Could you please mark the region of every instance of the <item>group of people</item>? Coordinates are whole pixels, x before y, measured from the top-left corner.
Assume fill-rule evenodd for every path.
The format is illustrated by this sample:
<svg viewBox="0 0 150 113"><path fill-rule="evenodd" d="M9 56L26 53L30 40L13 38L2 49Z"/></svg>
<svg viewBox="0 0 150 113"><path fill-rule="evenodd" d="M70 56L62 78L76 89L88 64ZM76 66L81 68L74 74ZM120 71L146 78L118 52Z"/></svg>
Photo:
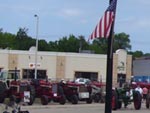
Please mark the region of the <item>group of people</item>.
<svg viewBox="0 0 150 113"><path fill-rule="evenodd" d="M148 88L146 87L141 88L139 84L135 89L135 90L140 92L140 93L143 97L144 101L145 100L148 93Z"/></svg>
<svg viewBox="0 0 150 113"><path fill-rule="evenodd" d="M139 85L137 85L137 86L134 90L139 92L141 95L144 101L146 99L147 95L150 90L150 88L149 90L146 86L142 87ZM125 85L124 83L124 88L125 88L127 92L126 91L126 95L130 95L131 98L133 95L132 90L133 92L133 87L129 85L132 85L127 83Z"/></svg>
<svg viewBox="0 0 150 113"><path fill-rule="evenodd" d="M141 95L142 102L143 101L145 101L147 97L147 94L149 94L150 89L146 87L146 86L141 88L140 85L136 84L133 86L131 84L127 83L125 85L124 83L123 90L121 91L125 92L125 95L127 95L123 97L124 107L126 108L128 104L129 104L131 100L134 100L134 91L138 91ZM139 99L140 94L138 97ZM135 87L136 85L136 89Z"/></svg>

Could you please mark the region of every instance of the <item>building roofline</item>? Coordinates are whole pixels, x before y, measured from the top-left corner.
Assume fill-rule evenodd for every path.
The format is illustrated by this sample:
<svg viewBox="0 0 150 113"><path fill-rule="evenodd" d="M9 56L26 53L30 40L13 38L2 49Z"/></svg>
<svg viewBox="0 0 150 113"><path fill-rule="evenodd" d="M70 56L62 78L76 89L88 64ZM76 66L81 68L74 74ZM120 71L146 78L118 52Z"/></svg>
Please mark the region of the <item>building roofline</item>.
<svg viewBox="0 0 150 113"><path fill-rule="evenodd" d="M79 53L65 52L59 52L45 51L38 51L38 55L42 55L46 56L50 55L51 56L63 56L70 57L68 56L77 57L84 57L99 58L105 58L108 56L104 54L95 54L83 53ZM31 51L17 50L0 50L0 55L1 53L4 54L15 54L26 55L24 54L30 55L34 55L35 53L35 51Z"/></svg>

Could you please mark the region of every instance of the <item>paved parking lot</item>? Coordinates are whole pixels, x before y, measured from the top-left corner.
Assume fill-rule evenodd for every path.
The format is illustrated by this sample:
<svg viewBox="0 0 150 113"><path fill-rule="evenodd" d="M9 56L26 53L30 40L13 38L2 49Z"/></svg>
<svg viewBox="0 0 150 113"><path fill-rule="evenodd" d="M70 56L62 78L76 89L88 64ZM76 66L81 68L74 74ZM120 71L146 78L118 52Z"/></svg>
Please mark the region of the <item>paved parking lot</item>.
<svg viewBox="0 0 150 113"><path fill-rule="evenodd" d="M85 104L87 103L82 102L76 105L73 105L68 103L64 105L61 105L57 103L49 103L49 104L44 106L39 103L35 103L34 105L30 106L21 106L22 111L23 110L27 110L31 113L104 113L105 108L105 104L99 103ZM133 105L130 105L126 108L121 108L121 109L116 111L112 111L112 113L150 113L150 109L148 109L145 107L145 103L142 103L142 106L140 110L135 110Z"/></svg>
<svg viewBox="0 0 150 113"><path fill-rule="evenodd" d="M25 110L29 110L30 112L31 113L43 113L41 112L46 113L104 113L105 108L105 104L97 103L90 104L82 103L75 105L69 104L61 105L54 103L55 104L51 104L44 106L42 106L38 104L34 104L33 106L23 106L22 109ZM133 105L129 105L127 108L123 108L119 110L115 111L112 111L112 113L149 113L150 111L150 109L148 109L146 108L144 103L142 103L142 106L140 110L135 110Z"/></svg>

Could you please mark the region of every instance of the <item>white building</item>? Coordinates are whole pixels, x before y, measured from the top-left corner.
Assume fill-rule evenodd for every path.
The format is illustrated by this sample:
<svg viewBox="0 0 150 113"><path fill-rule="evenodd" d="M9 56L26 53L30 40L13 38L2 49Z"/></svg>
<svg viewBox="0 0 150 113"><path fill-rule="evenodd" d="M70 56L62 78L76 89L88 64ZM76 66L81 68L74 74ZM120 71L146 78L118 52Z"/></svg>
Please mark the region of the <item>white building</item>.
<svg viewBox="0 0 150 113"><path fill-rule="evenodd" d="M47 77L53 79L63 79L61 78L72 80L72 79L80 77L89 78L93 80L100 80L104 82L106 81L106 71L107 55L101 54L94 54L78 53L74 53L54 52L38 52L37 57L37 78L45 78L47 74ZM8 50L0 50L0 60L1 58L0 65L0 70L5 69L3 70L8 70L13 73L16 71L16 72L20 74L20 78L34 78L35 58L35 51L28 51ZM132 57L131 55L127 55L126 51L122 50L118 50L113 56L113 81L117 82L118 78L118 77L122 76L125 80L130 79L131 75L132 61Z"/></svg>

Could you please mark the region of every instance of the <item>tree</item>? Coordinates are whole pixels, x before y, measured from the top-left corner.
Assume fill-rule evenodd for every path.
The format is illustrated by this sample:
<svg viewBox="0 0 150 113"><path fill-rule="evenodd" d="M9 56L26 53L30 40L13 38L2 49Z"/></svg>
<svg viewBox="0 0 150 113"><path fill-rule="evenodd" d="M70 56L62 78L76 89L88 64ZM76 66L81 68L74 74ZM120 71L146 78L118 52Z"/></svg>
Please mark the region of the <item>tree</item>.
<svg viewBox="0 0 150 113"><path fill-rule="evenodd" d="M108 47L107 42L109 41L105 38L98 38L94 40L90 46L90 50L95 51L96 54L107 54L107 45Z"/></svg>
<svg viewBox="0 0 150 113"><path fill-rule="evenodd" d="M107 41L109 41L105 38L98 38L94 39L92 43L87 42L84 37L84 36L81 35L77 37L73 36L75 35L71 35L68 37L63 37L58 40L54 41L49 41L47 44L47 41L43 39L41 40L39 40L39 44L38 49L40 51L48 51L67 52L74 52L79 53L77 52L82 52L82 50L90 50L95 53L98 54L107 54L107 45L108 47ZM4 49L9 48L7 49L24 50L29 50L30 47L36 45L36 39L32 38L33 37L28 36L28 29L24 28L19 28L19 29L16 35L9 33L5 32L4 33L2 28L0 28L0 48ZM148 56L150 55L150 53L143 54L143 52L141 51L134 51L136 52L129 51L131 48L130 42L129 35L124 33L114 34L114 41L113 48L114 52L118 49L123 49L127 50L129 54L133 55L133 57L137 57Z"/></svg>
<svg viewBox="0 0 150 113"><path fill-rule="evenodd" d="M130 39L129 40L129 35L128 35L124 33L118 33L120 34L115 34L114 41L113 50L116 51L118 49L124 49L128 51L129 50L131 50Z"/></svg>
<svg viewBox="0 0 150 113"><path fill-rule="evenodd" d="M87 41L86 41L84 36L81 35L78 37L79 41L79 52L82 52L84 50L89 50L89 45Z"/></svg>
<svg viewBox="0 0 150 113"><path fill-rule="evenodd" d="M6 49L13 49L14 47L15 37L16 36L10 33L4 32L1 31L0 34L0 48L4 49L8 48Z"/></svg>
<svg viewBox="0 0 150 113"><path fill-rule="evenodd" d="M16 37L16 41L15 48L19 50L29 50L30 47L34 45L35 47L35 39L33 39L27 35L28 29L24 28L19 28L19 32L18 30Z"/></svg>
<svg viewBox="0 0 150 113"><path fill-rule="evenodd" d="M61 38L57 41L52 42L51 40L49 43L49 50L52 51L68 52L77 52L75 53L82 51L80 50L85 50L89 49L89 45L86 41L84 37L85 36L80 35L79 37L75 37L74 35L69 35L71 36L67 37L66 36L62 38Z"/></svg>
<svg viewBox="0 0 150 113"><path fill-rule="evenodd" d="M54 41L53 43L53 41L49 41L48 45L49 49L47 50L52 51L58 51L58 41Z"/></svg>
<svg viewBox="0 0 150 113"><path fill-rule="evenodd" d="M19 32L18 30L16 38L21 39L28 37L28 34L27 36L28 29L26 28L19 28Z"/></svg>
<svg viewBox="0 0 150 113"><path fill-rule="evenodd" d="M80 48L79 44L80 40L73 35L70 35L69 38L65 37L61 38L58 42L57 40L57 45L58 51L65 52L78 52L79 50L79 46Z"/></svg>
<svg viewBox="0 0 150 113"><path fill-rule="evenodd" d="M49 49L48 43L44 40L43 39L41 40L37 40L39 41L38 46L38 50L41 51L48 51Z"/></svg>
<svg viewBox="0 0 150 113"><path fill-rule="evenodd" d="M133 55L133 58L138 58L143 56L144 55L142 51L137 51L133 52L129 52L127 53Z"/></svg>
<svg viewBox="0 0 150 113"><path fill-rule="evenodd" d="M130 36L124 33L118 33L120 34L115 34L114 37L113 48L113 52L114 52L119 49L123 49L127 50L127 51L131 49L130 41L129 37ZM104 38L96 38L96 40L95 38L93 42L90 46L90 50L91 49L95 51L95 53L100 54L107 54L108 43L108 39Z"/></svg>

